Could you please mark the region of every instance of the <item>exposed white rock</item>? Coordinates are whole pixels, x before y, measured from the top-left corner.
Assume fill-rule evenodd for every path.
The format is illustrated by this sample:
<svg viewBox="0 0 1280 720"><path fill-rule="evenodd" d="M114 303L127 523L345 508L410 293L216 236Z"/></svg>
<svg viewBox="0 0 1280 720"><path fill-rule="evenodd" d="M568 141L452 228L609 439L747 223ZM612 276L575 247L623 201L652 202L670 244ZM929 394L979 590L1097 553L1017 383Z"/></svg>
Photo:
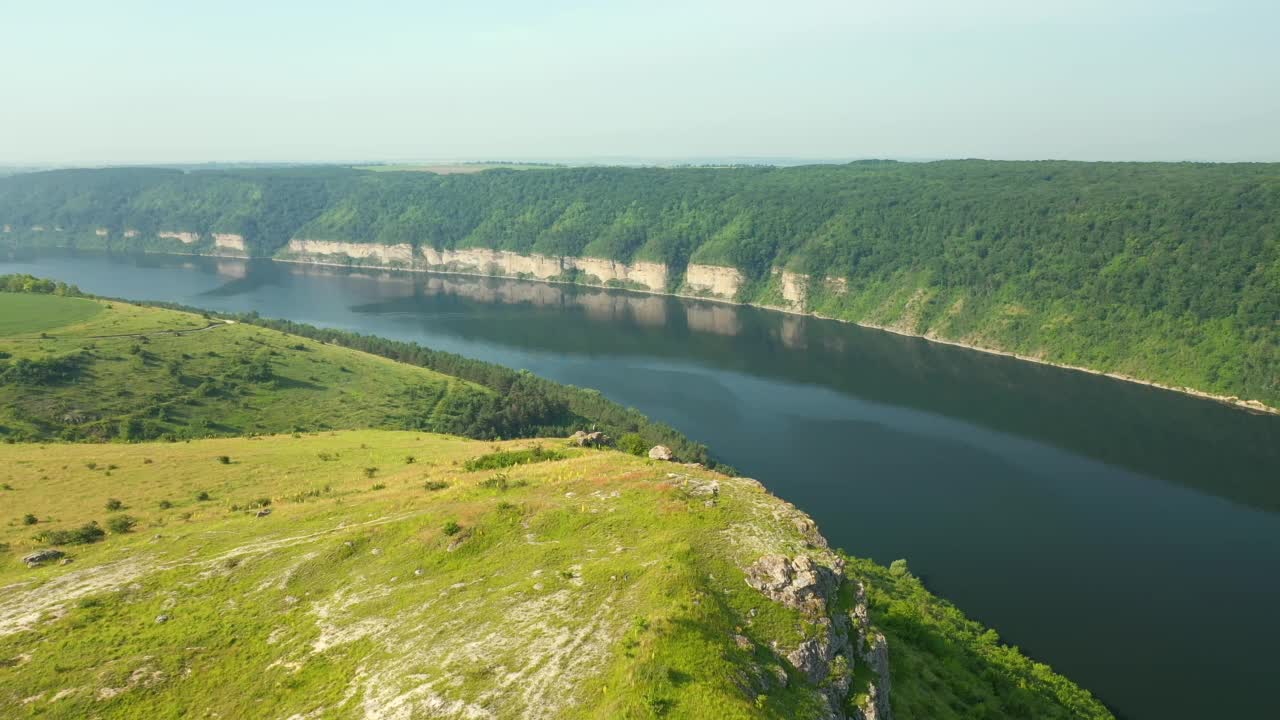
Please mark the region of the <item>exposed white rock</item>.
<svg viewBox="0 0 1280 720"><path fill-rule="evenodd" d="M238 234L232 233L213 233L215 248L245 252L247 248L244 237Z"/></svg>
<svg viewBox="0 0 1280 720"><path fill-rule="evenodd" d="M691 291L698 293L703 293L722 298L729 299L735 298L744 280L742 275L737 269L729 267L698 264L687 265L685 281Z"/></svg>
<svg viewBox="0 0 1280 720"><path fill-rule="evenodd" d="M294 238L286 247L289 252L302 255L319 256L343 255L354 259L373 260L385 266L411 266L414 260L413 247L409 244L386 245L374 243L358 243Z"/></svg>
<svg viewBox="0 0 1280 720"><path fill-rule="evenodd" d="M158 231L156 237L167 239L175 239L180 241L185 244L195 244L200 238L198 233L186 231Z"/></svg>

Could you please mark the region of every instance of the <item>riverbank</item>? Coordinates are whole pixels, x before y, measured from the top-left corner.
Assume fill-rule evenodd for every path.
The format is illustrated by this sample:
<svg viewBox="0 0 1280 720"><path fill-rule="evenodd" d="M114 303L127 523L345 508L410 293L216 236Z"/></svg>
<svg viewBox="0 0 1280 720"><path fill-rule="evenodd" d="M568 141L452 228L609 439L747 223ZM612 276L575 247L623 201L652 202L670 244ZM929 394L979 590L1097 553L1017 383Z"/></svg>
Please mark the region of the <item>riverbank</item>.
<svg viewBox="0 0 1280 720"><path fill-rule="evenodd" d="M941 337L935 334L909 332L900 328L871 322L848 319L784 306L740 301L715 295L664 291L587 282L580 279L562 280L530 276L522 277L440 267L423 268L371 263L343 263L303 257L246 257L242 255L161 250L134 249L129 251L147 254L192 257L207 257L231 260L266 260L303 265L396 272L483 277L593 288L649 295L664 296L739 306L748 306L787 314L834 321L945 345L1113 379L1208 400L1253 413L1280 415L1280 409L1258 400L1210 392L1187 386L1179 386L1117 372L1064 363L994 347L975 344ZM42 246L13 243L14 248L39 250ZM110 249L86 248L91 251L110 253ZM70 251L78 248L62 247Z"/></svg>
<svg viewBox="0 0 1280 720"><path fill-rule="evenodd" d="M746 302L715 296L620 287L577 281L516 277L461 270L409 268L379 265L335 263L301 258L268 258L272 261L353 269L372 269L384 271L494 278L560 285L568 285L642 294L664 296L756 308L788 314L838 322L978 352L1006 357L1065 370L1087 373L1212 401L1250 412L1280 415L1280 409L1266 404L1260 401L1213 393L1186 386L1176 386L1125 374L1058 362L992 347L988 347L940 337L936 335L907 332L899 328L863 321L852 320L780 306Z"/></svg>

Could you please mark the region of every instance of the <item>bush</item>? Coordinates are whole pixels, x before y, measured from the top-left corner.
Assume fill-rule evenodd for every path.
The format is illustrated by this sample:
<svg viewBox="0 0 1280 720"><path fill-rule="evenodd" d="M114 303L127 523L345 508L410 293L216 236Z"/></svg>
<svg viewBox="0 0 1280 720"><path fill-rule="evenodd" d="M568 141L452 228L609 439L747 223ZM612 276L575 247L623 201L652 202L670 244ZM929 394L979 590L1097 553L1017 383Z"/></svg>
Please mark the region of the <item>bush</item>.
<svg viewBox="0 0 1280 720"><path fill-rule="evenodd" d="M114 498L109 498L105 504L105 509L108 511L118 511L124 508L124 504L121 500Z"/></svg>
<svg viewBox="0 0 1280 720"><path fill-rule="evenodd" d="M370 488L374 491L383 490L387 487L384 483L376 483Z"/></svg>
<svg viewBox="0 0 1280 720"><path fill-rule="evenodd" d="M66 530L47 530L36 536L36 540L52 545L64 545L87 544L97 542L103 539L106 533L96 522L92 521L80 527Z"/></svg>
<svg viewBox="0 0 1280 720"><path fill-rule="evenodd" d="M487 489L493 489L505 491L512 487L520 487L528 484L524 481L520 481L512 482L507 474L503 473L497 473L490 477L480 483L480 487Z"/></svg>
<svg viewBox="0 0 1280 720"><path fill-rule="evenodd" d="M447 482L436 480L429 480L424 483L424 489L428 491L436 491L445 489L449 486Z"/></svg>
<svg viewBox="0 0 1280 720"><path fill-rule="evenodd" d="M112 533L119 534L129 533L136 525L138 521L133 517L126 515L114 516L108 520L108 527Z"/></svg>
<svg viewBox="0 0 1280 720"><path fill-rule="evenodd" d="M367 467L362 470L366 478L372 478L377 474L378 468L374 467Z"/></svg>
<svg viewBox="0 0 1280 720"><path fill-rule="evenodd" d="M463 529L455 520L447 521L442 528L443 535L452 536L457 534Z"/></svg>
<svg viewBox="0 0 1280 720"><path fill-rule="evenodd" d="M210 494L206 491L199 491L196 496L196 501L207 501L211 499Z"/></svg>
<svg viewBox="0 0 1280 720"><path fill-rule="evenodd" d="M548 450L539 445L526 450L495 452L469 459L463 465L465 470L470 471L499 469L531 463L561 460L568 456L563 453L553 450Z"/></svg>
<svg viewBox="0 0 1280 720"><path fill-rule="evenodd" d="M217 457L217 461L221 464L225 465L230 464L231 460L229 456L225 455L221 455Z"/></svg>
<svg viewBox="0 0 1280 720"><path fill-rule="evenodd" d="M23 525L36 525L39 521L36 515L29 513L23 516Z"/></svg>
<svg viewBox="0 0 1280 720"><path fill-rule="evenodd" d="M161 500L159 503L159 508L163 510L172 508L173 506L172 502L165 500Z"/></svg>
<svg viewBox="0 0 1280 720"><path fill-rule="evenodd" d="M414 464L416 461L416 457L412 455L408 455L405 459L405 464Z"/></svg>
<svg viewBox="0 0 1280 720"><path fill-rule="evenodd" d="M908 576L910 573L906 559L896 559L890 564L889 569L893 575L899 577Z"/></svg>
<svg viewBox="0 0 1280 720"><path fill-rule="evenodd" d="M637 456L645 456L649 447L643 437L636 433L626 433L618 441L617 446L619 450Z"/></svg>

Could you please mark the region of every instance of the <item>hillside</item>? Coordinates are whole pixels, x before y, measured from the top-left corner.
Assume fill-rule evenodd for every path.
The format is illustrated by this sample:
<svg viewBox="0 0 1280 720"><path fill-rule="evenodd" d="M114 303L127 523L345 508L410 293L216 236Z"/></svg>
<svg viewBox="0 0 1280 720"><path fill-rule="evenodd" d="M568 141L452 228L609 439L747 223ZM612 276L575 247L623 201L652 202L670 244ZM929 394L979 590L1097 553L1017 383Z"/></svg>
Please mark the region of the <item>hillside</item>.
<svg viewBox="0 0 1280 720"><path fill-rule="evenodd" d="M531 172L497 169L474 173L373 172L336 168L203 172L136 169L59 171L0 178L0 238L11 244L264 256L300 261L496 274L714 297L811 313L1280 406L1280 169L1277 165L948 161L932 163L873 162L789 168L549 168Z"/></svg>
<svg viewBox="0 0 1280 720"><path fill-rule="evenodd" d="M0 567L0 702L6 717L249 717L404 718L415 717L782 718L863 717L898 718L1107 718L1109 714L1083 690L1020 655L925 591L903 567L889 571L829 549L808 518L752 481L614 452L565 447L563 441L510 441L494 444L413 432L347 431L145 444L0 445L0 493L8 522L0 527L6 561ZM28 570L18 558L53 546L69 558ZM89 522L108 530L96 541L75 545ZM805 571L772 575L784 560Z"/></svg>
<svg viewBox="0 0 1280 720"><path fill-rule="evenodd" d="M564 435L580 429L600 429L619 437L634 435L643 446L669 444L681 458L707 462L706 450L670 429L601 398L598 393L560 385L529 375L411 345L298 326L290 334L265 326L273 323L249 316L241 322L182 311L81 296L76 289L26 276L0 276L0 437L11 439L116 440L183 439L212 436L360 428L417 429L483 438Z"/></svg>

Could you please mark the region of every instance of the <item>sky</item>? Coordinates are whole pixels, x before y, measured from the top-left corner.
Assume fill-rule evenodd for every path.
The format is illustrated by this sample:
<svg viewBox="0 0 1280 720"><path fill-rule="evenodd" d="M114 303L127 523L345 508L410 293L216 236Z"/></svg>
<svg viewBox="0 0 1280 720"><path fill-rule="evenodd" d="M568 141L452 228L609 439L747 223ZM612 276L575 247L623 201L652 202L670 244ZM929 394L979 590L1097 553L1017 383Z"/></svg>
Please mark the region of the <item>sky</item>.
<svg viewBox="0 0 1280 720"><path fill-rule="evenodd" d="M1280 2L1235 0L683 0L677 1L487 0L398 2L98 0L0 1L0 165L225 162L343 162L430 160L639 161L983 157L997 159L1280 161Z"/></svg>

